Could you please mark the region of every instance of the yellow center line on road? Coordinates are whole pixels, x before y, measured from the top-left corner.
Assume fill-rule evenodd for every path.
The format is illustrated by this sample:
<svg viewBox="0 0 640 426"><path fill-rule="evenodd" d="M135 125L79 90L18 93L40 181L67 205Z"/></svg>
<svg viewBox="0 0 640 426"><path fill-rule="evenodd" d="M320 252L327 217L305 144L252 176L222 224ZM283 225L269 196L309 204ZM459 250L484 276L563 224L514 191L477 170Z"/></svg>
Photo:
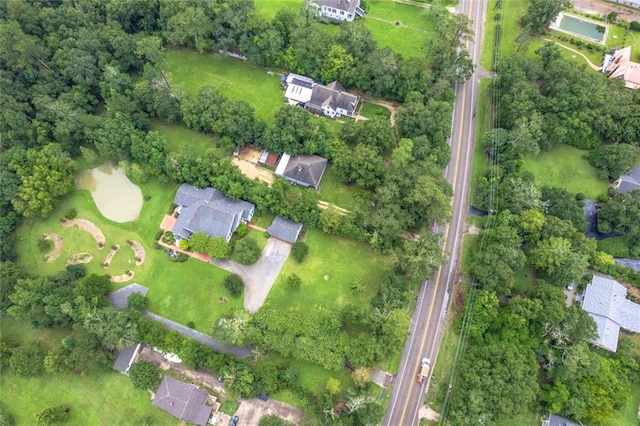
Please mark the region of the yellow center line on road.
<svg viewBox="0 0 640 426"><path fill-rule="evenodd" d="M419 353L423 352L427 336L428 326L430 324L437 293L436 289L434 289L428 316L424 325L421 343L419 347ZM452 186L455 189L458 177L460 155L462 151L463 126L460 126L458 141L458 148L456 156L454 176ZM464 117L465 110L466 84L462 89L462 93L460 99L462 103L460 118ZM408 406L409 398L407 398L404 403L399 425L404 425L404 420ZM437 286L441 276L442 271L444 264L438 269L438 273L433 285ZM444 231L444 235L446 236L449 230L450 225L447 224ZM446 242L444 242L442 250L442 254L444 255L446 251ZM409 382L411 387L415 386L416 382L413 380ZM426 383L424 384L428 384L430 380L431 368ZM453 197L451 203L453 207Z"/></svg>

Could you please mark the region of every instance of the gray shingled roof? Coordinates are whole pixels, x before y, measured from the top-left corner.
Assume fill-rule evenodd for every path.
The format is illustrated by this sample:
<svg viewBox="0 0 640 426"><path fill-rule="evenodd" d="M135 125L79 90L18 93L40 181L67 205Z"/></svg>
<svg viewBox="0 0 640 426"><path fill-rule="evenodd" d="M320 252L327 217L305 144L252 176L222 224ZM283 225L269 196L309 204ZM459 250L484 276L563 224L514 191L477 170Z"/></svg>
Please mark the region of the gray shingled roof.
<svg viewBox="0 0 640 426"><path fill-rule="evenodd" d="M317 189L319 185L327 165L328 160L322 157L315 155L299 155L301 156L291 157L282 176L288 179L307 186Z"/></svg>
<svg viewBox="0 0 640 426"><path fill-rule="evenodd" d="M543 425L544 426L578 426L578 424L561 417L554 414L550 414L548 418L544 420Z"/></svg>
<svg viewBox="0 0 640 426"><path fill-rule="evenodd" d="M206 425L212 411L212 407L206 404L208 393L196 387L195 385L182 382L169 376L165 376L162 381L153 399L152 404L157 407L163 409L179 419L202 426Z"/></svg>
<svg viewBox="0 0 640 426"><path fill-rule="evenodd" d="M360 0L350 0L352 1L344 0L311 0L315 3L321 6L331 7L336 9L345 11L346 12L353 13L360 3Z"/></svg>
<svg viewBox="0 0 640 426"><path fill-rule="evenodd" d="M617 350L618 335L620 328L633 332L640 332L640 305L632 302L626 298L626 288L614 280L594 275L592 282L586 287L582 308L589 313L596 323L598 331L598 337L595 343L613 352Z"/></svg>
<svg viewBox="0 0 640 426"><path fill-rule="evenodd" d="M271 224L267 230L269 235L292 244L296 242L303 226L301 223L295 222L284 218L280 216L276 216Z"/></svg>
<svg viewBox="0 0 640 426"><path fill-rule="evenodd" d="M336 81L331 83L327 86L319 85L314 86L313 89L311 98L307 103L305 107L314 110L321 110L323 107L328 106L335 110L339 108L349 111L353 114L355 111L359 97L343 91L343 87Z"/></svg>
<svg viewBox="0 0 640 426"><path fill-rule="evenodd" d="M138 343L135 345L126 347L121 350L117 354L113 367L113 369L119 371L123 373L127 373L135 359L140 348L142 344Z"/></svg>
<svg viewBox="0 0 640 426"><path fill-rule="evenodd" d="M620 184L618 188L619 192L624 194L630 192L634 190L640 189L640 166L634 166L628 173L624 175L620 176Z"/></svg>
<svg viewBox="0 0 640 426"><path fill-rule="evenodd" d="M172 230L178 237L187 238L197 231L205 232L208 236L226 238L235 231L234 226L238 225L240 220L249 221L252 217L255 206L251 203L241 200L232 200L220 191L214 188L198 189L188 184L182 184L176 194L175 203L181 206L180 214Z"/></svg>

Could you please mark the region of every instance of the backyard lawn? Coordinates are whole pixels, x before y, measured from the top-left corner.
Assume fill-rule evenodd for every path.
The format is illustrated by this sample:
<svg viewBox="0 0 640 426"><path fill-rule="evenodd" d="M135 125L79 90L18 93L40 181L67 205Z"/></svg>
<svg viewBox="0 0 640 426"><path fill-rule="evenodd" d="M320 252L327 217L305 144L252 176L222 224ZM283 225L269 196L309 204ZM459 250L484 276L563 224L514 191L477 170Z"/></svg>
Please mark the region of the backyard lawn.
<svg viewBox="0 0 640 426"><path fill-rule="evenodd" d="M171 204L175 194L176 184L164 184L154 179L140 185L143 195L152 197L144 202L140 217L132 222L118 223L107 220L98 211L88 191L77 191L65 198L58 207L44 220L28 220L17 231L17 242L18 262L27 270L40 275L51 275L64 269L65 260L74 253L86 252L93 256L93 261L86 264L87 273L119 275L131 270L135 275L131 281L120 284L113 284L113 290L134 282L139 283L149 288L148 298L151 311L183 324L193 321L199 331L208 333L220 317L242 307L242 298L232 298L222 283L228 273L209 264L193 259L183 263L172 263L163 250L152 249L152 244L161 221ZM63 228L59 222L69 208L76 208L79 218L90 220L102 230L106 239L105 249L99 250L91 234L75 228ZM45 262L36 242L47 232L55 232L63 238L63 249L61 255L51 263ZM146 259L140 266L136 266L133 252L125 242L130 239L142 243L146 253ZM110 247L117 243L121 247L109 266L106 270L102 265ZM221 302L221 298L226 298L227 302Z"/></svg>
<svg viewBox="0 0 640 426"><path fill-rule="evenodd" d="M364 102L364 105L361 110L359 115L369 118L373 118L376 116L383 116L389 119L390 115L390 111L386 107L376 104L369 102Z"/></svg>
<svg viewBox="0 0 640 426"><path fill-rule="evenodd" d="M326 234L316 228L308 228L304 240L309 246L309 255L301 265L290 257L286 262L266 301L270 305L301 309L305 312L311 309L335 311L349 304L367 307L377 292L385 275L391 271L390 259L373 254L367 245L339 237ZM286 278L295 272L302 280L302 288L293 298L285 284ZM360 278L367 285L362 295L351 294L350 287L354 280Z"/></svg>
<svg viewBox="0 0 640 426"><path fill-rule="evenodd" d="M523 169L533 173L539 186L545 186L562 187L572 194L583 193L587 199L595 199L602 194L606 194L608 185L606 181L600 180L597 175L597 171L583 157L586 152L566 145L562 145L545 152L541 152L538 156L525 156Z"/></svg>
<svg viewBox="0 0 640 426"><path fill-rule="evenodd" d="M83 375L74 374L60 375L44 374L38 377L20 377L7 370L0 376L0 386L2 390L2 400L17 425L35 425L35 415L45 409L53 406L65 404L71 406L71 416L68 423L79 425L109 425L142 424L177 425L178 421L167 413L152 406L149 394L133 387L128 377L110 370ZM26 322L16 321L9 317L3 316L0 322L2 336L14 341L26 341L39 338L48 347L57 346L62 338L70 333L67 329L39 330L32 329Z"/></svg>
<svg viewBox="0 0 640 426"><path fill-rule="evenodd" d="M254 0L256 11L262 16L268 20L272 20L281 9L286 9L297 15L304 5L304 0Z"/></svg>
<svg viewBox="0 0 640 426"><path fill-rule="evenodd" d="M346 185L339 181L333 170L333 165L329 164L322 178L320 189L320 200L330 203L342 208L349 210L355 207L355 201L354 197L358 194L366 192L365 191L355 186L351 187Z"/></svg>
<svg viewBox="0 0 640 426"><path fill-rule="evenodd" d="M214 149L220 158L226 157L230 157L233 149L219 145L221 142L219 138L213 135L207 135L203 133L192 130L179 123L168 124L158 119L152 119L151 124L151 129L164 135L167 141L167 148L169 152L178 152L184 149L188 149L202 155L209 149Z"/></svg>
<svg viewBox="0 0 640 426"><path fill-rule="evenodd" d="M243 100L252 105L256 112L256 117L270 124L276 111L283 105L283 93L280 87L280 76L276 73L269 75L266 69L251 65L241 60L220 55L208 54L203 54L187 49L171 49L166 51L166 70L170 73L172 81L175 85L183 86L192 95L196 95L200 88L207 85L217 88L227 98L237 100Z"/></svg>

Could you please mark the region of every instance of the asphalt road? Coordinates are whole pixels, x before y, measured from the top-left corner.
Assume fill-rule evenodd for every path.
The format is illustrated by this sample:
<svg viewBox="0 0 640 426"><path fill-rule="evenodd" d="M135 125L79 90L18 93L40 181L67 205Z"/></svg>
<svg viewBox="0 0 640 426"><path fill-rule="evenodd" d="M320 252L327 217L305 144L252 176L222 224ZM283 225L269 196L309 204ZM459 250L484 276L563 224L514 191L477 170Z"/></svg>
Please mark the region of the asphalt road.
<svg viewBox="0 0 640 426"><path fill-rule="evenodd" d="M452 206L453 215L450 223L435 229L443 234L445 255L448 260L438 271L435 279L423 284L418 295L417 304L398 373L395 378L389 404L383 424L388 426L415 425L419 423L418 410L424 403L424 397L429 385L430 379L420 384L416 381L420 362L424 356L431 359L431 369L435 363L443 329L444 321L451 291L457 275L457 267L468 206L468 196L471 173L475 127L475 114L478 92L479 73L477 68L470 80L464 84L456 87L456 100L453 117L452 135L450 139L452 150L452 159L445 171L446 178L452 184L454 191ZM470 16L475 39L466 46L474 64L478 65L480 59L486 0L461 0L455 11Z"/></svg>

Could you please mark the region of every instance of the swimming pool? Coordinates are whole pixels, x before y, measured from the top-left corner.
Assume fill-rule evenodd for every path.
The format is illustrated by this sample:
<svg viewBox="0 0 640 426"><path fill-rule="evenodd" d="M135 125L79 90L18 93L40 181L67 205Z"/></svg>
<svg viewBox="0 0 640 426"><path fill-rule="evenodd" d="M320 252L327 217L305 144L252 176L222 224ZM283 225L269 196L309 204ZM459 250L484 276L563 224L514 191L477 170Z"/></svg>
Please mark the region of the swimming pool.
<svg viewBox="0 0 640 426"><path fill-rule="evenodd" d="M608 30L607 26L603 25L574 16L562 13L561 12L553 23L552 22L551 28L591 41L603 44L605 42Z"/></svg>

